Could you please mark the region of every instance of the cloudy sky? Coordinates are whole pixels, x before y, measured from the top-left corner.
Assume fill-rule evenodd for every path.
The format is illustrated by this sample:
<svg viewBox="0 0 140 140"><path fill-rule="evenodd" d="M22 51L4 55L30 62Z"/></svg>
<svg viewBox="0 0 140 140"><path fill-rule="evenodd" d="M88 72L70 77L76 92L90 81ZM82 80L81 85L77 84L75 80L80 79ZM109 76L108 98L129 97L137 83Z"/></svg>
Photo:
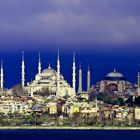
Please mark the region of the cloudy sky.
<svg viewBox="0 0 140 140"><path fill-rule="evenodd" d="M71 84L71 76L72 52L76 50L77 77L78 75L78 68L80 63L82 63L85 90L86 88L86 72L88 64L90 65L92 76L92 84L102 79L106 74L114 69L114 67L125 75L128 79L134 83L136 82L137 66L140 62L140 0L0 0L0 59L4 59L4 79L6 87L10 87L17 83L21 83L21 50L24 49L25 51L26 78L26 82L30 82L34 77L37 71L38 51L41 51L42 66L44 70L47 67L49 62L51 62L52 67L56 69L56 58L57 50L60 49L61 61L61 71L67 81L68 80Z"/></svg>
<svg viewBox="0 0 140 140"><path fill-rule="evenodd" d="M127 48L131 46L139 46L140 42L140 0L1 0L0 3L0 50L17 50L22 48L29 49L48 49L46 48L52 49L61 48L66 50L75 48L80 49L91 49L104 48L108 49L113 48L117 49L120 48Z"/></svg>

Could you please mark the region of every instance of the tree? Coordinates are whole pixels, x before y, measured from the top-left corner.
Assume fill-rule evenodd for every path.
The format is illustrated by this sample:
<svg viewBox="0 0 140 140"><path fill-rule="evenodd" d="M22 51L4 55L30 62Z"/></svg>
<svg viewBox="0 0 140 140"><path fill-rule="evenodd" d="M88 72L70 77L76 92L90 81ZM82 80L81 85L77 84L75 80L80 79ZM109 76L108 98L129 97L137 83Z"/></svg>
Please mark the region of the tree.
<svg viewBox="0 0 140 140"><path fill-rule="evenodd" d="M4 115L0 113L0 124L3 125L3 119L4 117L2 116Z"/></svg>
<svg viewBox="0 0 140 140"><path fill-rule="evenodd" d="M125 105L124 99L119 97L117 101L119 104L120 105L122 106Z"/></svg>
<svg viewBox="0 0 140 140"><path fill-rule="evenodd" d="M36 92L33 94L38 94L44 97L47 96L51 95L51 93L48 87L43 87L40 89L41 90Z"/></svg>
<svg viewBox="0 0 140 140"><path fill-rule="evenodd" d="M116 104L117 102L117 100L119 96L118 95L111 92L101 92L103 93L98 93L97 98L99 100L104 101L104 103L111 104Z"/></svg>
<svg viewBox="0 0 140 140"><path fill-rule="evenodd" d="M62 114L62 106L64 105L66 101L61 99L59 99L57 103L57 114L60 115Z"/></svg>
<svg viewBox="0 0 140 140"><path fill-rule="evenodd" d="M75 126L76 126L80 125L82 121L81 116L79 112L75 112L74 114L73 112L72 121L72 123L73 121Z"/></svg>
<svg viewBox="0 0 140 140"><path fill-rule="evenodd" d="M20 84L15 85L13 88L12 86L13 96L18 97L22 95L23 91L22 85Z"/></svg>

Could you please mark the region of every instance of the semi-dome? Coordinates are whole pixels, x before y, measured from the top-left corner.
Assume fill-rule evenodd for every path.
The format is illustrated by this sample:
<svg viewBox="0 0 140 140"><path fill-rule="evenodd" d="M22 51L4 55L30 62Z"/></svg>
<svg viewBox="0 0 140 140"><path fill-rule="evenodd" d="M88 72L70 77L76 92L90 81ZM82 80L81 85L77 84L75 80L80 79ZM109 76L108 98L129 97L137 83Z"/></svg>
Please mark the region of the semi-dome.
<svg viewBox="0 0 140 140"><path fill-rule="evenodd" d="M115 72L117 71L115 69L114 71L107 74L105 78L105 80L125 80L125 78L123 74L119 72Z"/></svg>

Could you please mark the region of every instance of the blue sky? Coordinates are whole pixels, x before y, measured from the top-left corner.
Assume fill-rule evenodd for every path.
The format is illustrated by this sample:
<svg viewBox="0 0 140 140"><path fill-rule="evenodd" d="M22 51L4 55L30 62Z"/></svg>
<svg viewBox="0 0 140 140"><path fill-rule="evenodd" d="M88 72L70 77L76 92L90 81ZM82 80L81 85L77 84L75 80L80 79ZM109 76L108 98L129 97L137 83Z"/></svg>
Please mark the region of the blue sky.
<svg viewBox="0 0 140 140"><path fill-rule="evenodd" d="M71 78L69 72L71 72L71 66L67 67L67 63L70 63L73 51L75 51L77 55L77 68L80 62L83 64L84 75L86 74L86 68L89 63L93 74L92 79L92 84L104 77L107 72L112 71L114 67L125 74L131 82L136 82L136 78L137 66L140 62L140 7L139 9L140 1L138 0L4 0L0 2L0 58L4 60L5 70L5 86L10 87L15 84L20 82L20 68L21 59L20 61L21 50L24 49L26 57L26 81L33 79L36 71L33 72L37 65L37 55L39 50L41 52L44 68L46 68L50 60L54 68L55 68L57 50L59 49L61 54L62 68L62 72L68 81L71 82ZM84 80L85 82L86 76L84 76Z"/></svg>

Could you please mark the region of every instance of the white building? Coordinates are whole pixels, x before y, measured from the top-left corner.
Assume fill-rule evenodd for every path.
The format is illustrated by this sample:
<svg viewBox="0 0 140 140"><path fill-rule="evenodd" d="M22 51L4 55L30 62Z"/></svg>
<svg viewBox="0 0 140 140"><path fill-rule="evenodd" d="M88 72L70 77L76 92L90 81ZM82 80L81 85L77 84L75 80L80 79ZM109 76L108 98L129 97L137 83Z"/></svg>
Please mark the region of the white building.
<svg viewBox="0 0 140 140"><path fill-rule="evenodd" d="M38 73L39 74L36 74L35 78L36 79L31 82L32 83L27 83L27 87L26 88L28 92L29 93L30 93L32 97L35 92L39 92L43 89L41 88L48 88L51 93L56 93L56 95L62 97L67 95L71 97L74 97L76 95L75 92L75 86L71 87L67 81L65 81L63 76L60 71L60 65L61 67L60 62L59 53L58 51L57 66L57 72L56 70L51 68L50 63L48 67L48 68L44 70L41 73L41 65L40 54L39 56ZM76 74L75 75L75 70L76 68L74 67L73 73L73 77L72 81L74 86L75 82L75 80L73 80L74 79ZM72 62L75 63L75 61Z"/></svg>
<svg viewBox="0 0 140 140"><path fill-rule="evenodd" d="M1 100L0 103L0 113L4 114L5 115L17 113L20 114L26 114L29 110L29 109L28 105L26 105L23 103L19 101L15 101L14 99L7 99L5 100Z"/></svg>
<svg viewBox="0 0 140 140"><path fill-rule="evenodd" d="M134 113L135 111L135 118L136 120L140 120L140 108L136 107Z"/></svg>

